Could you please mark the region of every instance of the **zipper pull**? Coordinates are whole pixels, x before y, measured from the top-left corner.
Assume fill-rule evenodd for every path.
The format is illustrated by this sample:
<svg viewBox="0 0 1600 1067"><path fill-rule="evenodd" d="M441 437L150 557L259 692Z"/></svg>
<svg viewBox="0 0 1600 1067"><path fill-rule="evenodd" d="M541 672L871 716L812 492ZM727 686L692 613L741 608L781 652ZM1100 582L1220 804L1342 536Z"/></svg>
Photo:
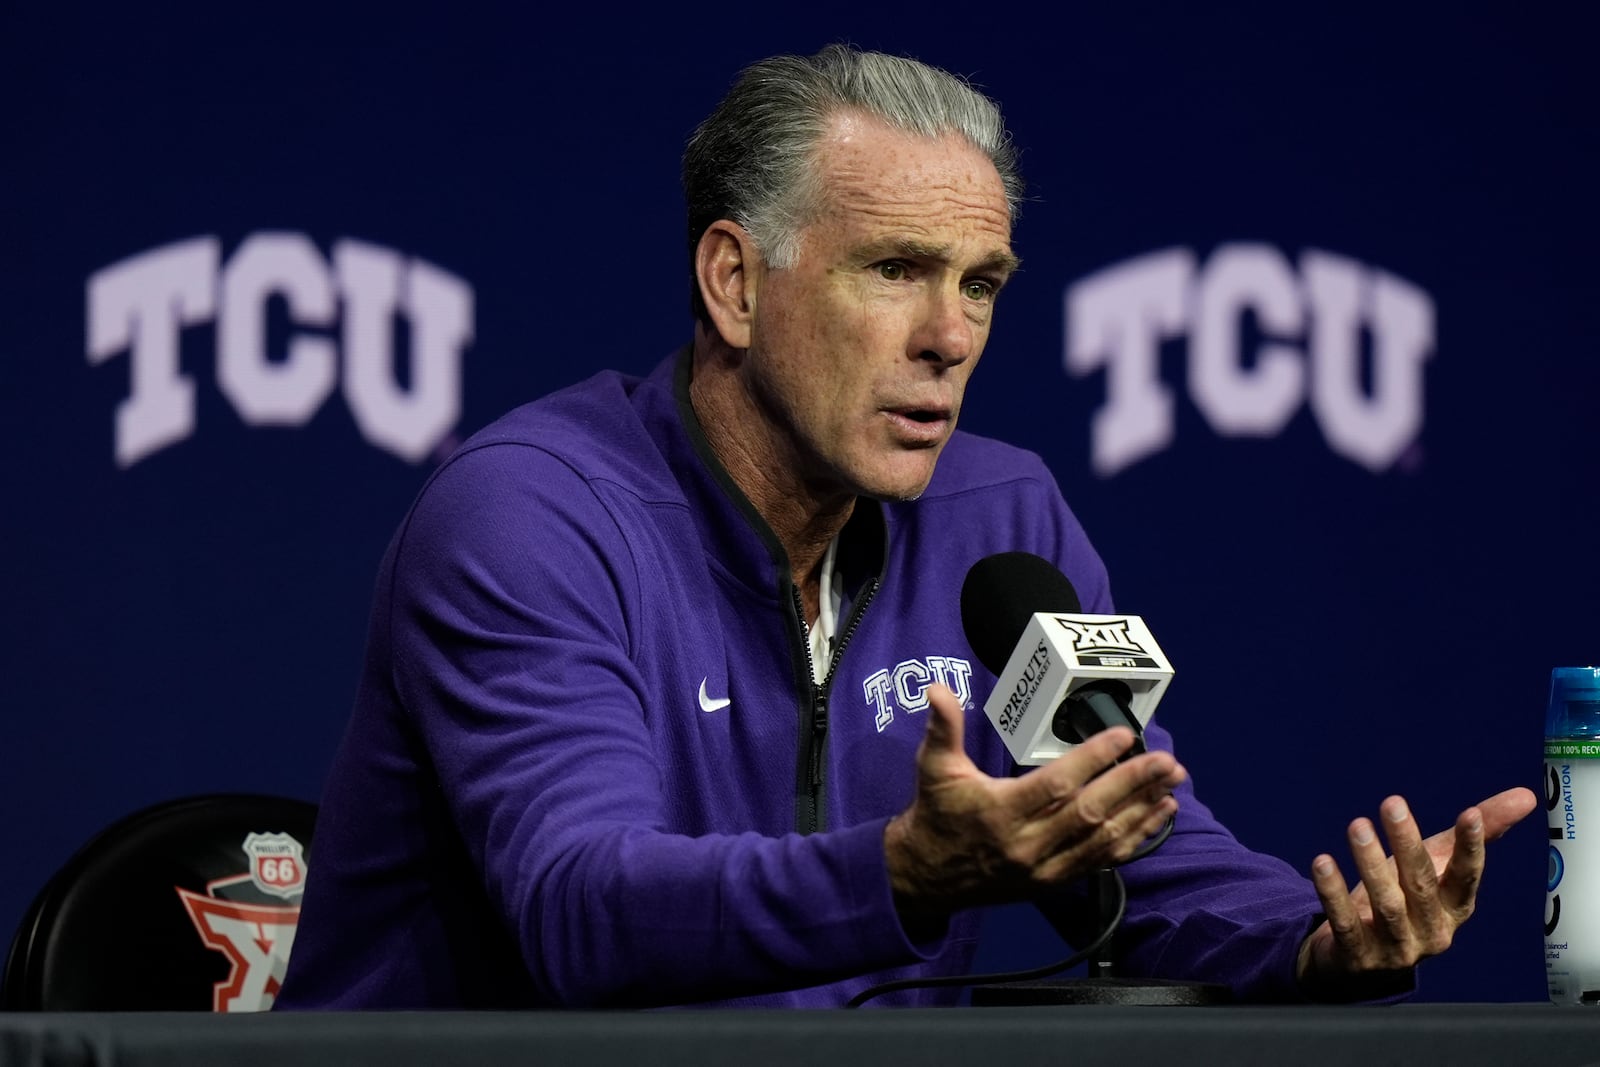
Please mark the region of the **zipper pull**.
<svg viewBox="0 0 1600 1067"><path fill-rule="evenodd" d="M814 789L822 786L823 774L823 744L828 728L827 696L819 690L814 697L812 721L813 736L811 748L812 753L811 766L811 784Z"/></svg>

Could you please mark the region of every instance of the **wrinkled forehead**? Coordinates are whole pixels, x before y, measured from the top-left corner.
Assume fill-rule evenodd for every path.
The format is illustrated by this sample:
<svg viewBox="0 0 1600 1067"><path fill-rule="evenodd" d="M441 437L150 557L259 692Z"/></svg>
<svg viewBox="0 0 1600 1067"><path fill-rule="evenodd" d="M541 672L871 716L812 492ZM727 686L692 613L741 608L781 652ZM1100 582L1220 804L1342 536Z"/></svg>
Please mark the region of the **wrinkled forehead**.
<svg viewBox="0 0 1600 1067"><path fill-rule="evenodd" d="M1013 207L1003 178L990 154L958 128L951 127L936 135L902 129L871 113L853 108L845 108L833 112L825 121L812 150L813 164L820 166L830 159L837 162L847 158L851 152L886 151L902 159L905 153L895 149L913 149L937 145L952 153L966 156L978 172L991 181L1011 213Z"/></svg>
<svg viewBox="0 0 1600 1067"><path fill-rule="evenodd" d="M956 236L990 247L988 253L1010 248L1011 214L1003 181L992 160L957 131L931 137L900 131L875 118L848 112L836 115L813 152L814 222L904 228L911 232L940 230L946 241Z"/></svg>

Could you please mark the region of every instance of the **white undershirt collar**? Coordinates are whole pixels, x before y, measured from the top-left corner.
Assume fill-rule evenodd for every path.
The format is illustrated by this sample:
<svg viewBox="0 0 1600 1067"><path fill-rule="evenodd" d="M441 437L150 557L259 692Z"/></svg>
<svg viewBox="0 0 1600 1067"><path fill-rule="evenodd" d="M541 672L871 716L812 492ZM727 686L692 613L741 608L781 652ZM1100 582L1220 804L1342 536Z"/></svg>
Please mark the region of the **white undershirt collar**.
<svg viewBox="0 0 1600 1067"><path fill-rule="evenodd" d="M838 588L835 571L838 540L837 534L828 544L821 564L819 606L819 615L815 625L808 626L811 659L814 684L820 685L826 677L838 623L838 617L842 604L842 595Z"/></svg>

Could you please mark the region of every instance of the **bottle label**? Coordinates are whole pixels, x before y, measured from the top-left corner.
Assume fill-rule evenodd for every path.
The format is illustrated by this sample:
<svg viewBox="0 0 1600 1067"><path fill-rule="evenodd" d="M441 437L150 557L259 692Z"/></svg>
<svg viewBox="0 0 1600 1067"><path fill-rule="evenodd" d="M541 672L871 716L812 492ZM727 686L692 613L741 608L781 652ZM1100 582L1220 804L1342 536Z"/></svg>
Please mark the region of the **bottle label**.
<svg viewBox="0 0 1600 1067"><path fill-rule="evenodd" d="M1556 1003L1600 1005L1600 874L1600 742L1547 740L1544 791L1549 840L1545 937L1547 982L1550 999Z"/></svg>
<svg viewBox="0 0 1600 1067"><path fill-rule="evenodd" d="M1583 741L1546 739L1545 744L1545 760L1600 759L1600 741L1585 740Z"/></svg>

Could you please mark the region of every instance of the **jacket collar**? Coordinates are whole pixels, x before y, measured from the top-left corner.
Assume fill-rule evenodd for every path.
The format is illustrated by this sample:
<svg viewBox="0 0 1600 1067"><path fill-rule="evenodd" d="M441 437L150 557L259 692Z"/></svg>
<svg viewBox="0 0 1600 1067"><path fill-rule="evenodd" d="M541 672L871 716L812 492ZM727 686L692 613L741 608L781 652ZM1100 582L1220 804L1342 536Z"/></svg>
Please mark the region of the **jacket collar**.
<svg viewBox="0 0 1600 1067"><path fill-rule="evenodd" d="M641 390L642 415L679 483L700 534L701 541L713 567L763 597L790 600L792 579L789 557L774 531L714 454L689 400L689 385L692 374L692 350L687 345L653 372ZM880 575L887 557L887 528L881 502L861 498L841 534L837 559L838 571L848 600L868 578Z"/></svg>

